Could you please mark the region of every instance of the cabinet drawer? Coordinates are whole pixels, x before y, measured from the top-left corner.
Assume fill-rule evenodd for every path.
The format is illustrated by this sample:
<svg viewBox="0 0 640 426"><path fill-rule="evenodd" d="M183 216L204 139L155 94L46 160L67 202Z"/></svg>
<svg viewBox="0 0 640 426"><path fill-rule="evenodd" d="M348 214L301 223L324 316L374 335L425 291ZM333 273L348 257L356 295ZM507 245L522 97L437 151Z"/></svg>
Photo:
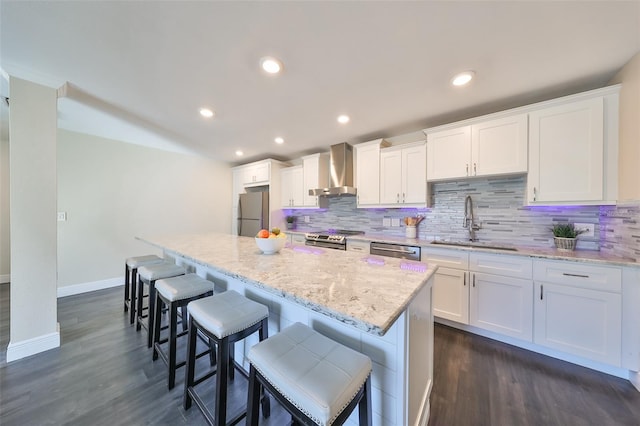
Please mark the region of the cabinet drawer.
<svg viewBox="0 0 640 426"><path fill-rule="evenodd" d="M469 262L469 255L468 253L451 249L435 249L422 247L422 254L421 258L422 262L437 264L440 267L444 267L468 270Z"/></svg>
<svg viewBox="0 0 640 426"><path fill-rule="evenodd" d="M589 289L605 291L617 293L621 293L621 268L595 265L577 262L547 261L537 260L534 263L534 281L541 281Z"/></svg>
<svg viewBox="0 0 640 426"><path fill-rule="evenodd" d="M533 262L530 258L517 256L511 256L499 254L489 254L471 253L469 258L470 270L476 272L480 272L503 276L527 279L531 279L532 275Z"/></svg>
<svg viewBox="0 0 640 426"><path fill-rule="evenodd" d="M355 251L364 253L369 254L370 250L370 243L366 241L355 241L347 239L347 251Z"/></svg>

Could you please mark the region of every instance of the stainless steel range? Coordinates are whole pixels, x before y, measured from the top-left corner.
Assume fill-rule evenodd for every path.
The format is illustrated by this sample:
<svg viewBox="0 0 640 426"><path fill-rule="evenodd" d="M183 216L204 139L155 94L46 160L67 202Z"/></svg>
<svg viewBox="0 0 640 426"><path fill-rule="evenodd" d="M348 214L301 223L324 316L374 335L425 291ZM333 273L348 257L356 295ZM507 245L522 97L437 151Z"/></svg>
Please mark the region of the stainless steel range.
<svg viewBox="0 0 640 426"><path fill-rule="evenodd" d="M314 233L307 233L305 236L305 245L335 249L340 250L346 250L346 241L348 236L355 235L360 235L364 234L364 231L343 230L338 230L330 229L330 230Z"/></svg>

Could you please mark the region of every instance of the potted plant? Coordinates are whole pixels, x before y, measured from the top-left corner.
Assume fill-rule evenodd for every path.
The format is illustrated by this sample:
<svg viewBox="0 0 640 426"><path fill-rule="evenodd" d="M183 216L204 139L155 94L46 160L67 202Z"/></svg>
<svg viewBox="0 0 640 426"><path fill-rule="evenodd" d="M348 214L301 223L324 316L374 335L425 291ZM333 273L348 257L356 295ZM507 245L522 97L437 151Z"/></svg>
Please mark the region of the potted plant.
<svg viewBox="0 0 640 426"><path fill-rule="evenodd" d="M295 228L295 216L287 216L285 217L286 223L286 228L290 230Z"/></svg>
<svg viewBox="0 0 640 426"><path fill-rule="evenodd" d="M577 236L584 232L584 230L579 230L575 228L574 224L570 223L565 224L555 224L551 229L553 233L554 237L554 243L556 247L559 251L573 251L576 246Z"/></svg>

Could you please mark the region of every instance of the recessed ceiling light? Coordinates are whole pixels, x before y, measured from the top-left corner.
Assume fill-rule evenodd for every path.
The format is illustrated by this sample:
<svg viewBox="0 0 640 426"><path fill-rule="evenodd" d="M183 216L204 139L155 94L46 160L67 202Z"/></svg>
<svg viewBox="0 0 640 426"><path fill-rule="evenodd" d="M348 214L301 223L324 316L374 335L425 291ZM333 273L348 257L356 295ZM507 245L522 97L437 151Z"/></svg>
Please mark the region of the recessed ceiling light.
<svg viewBox="0 0 640 426"><path fill-rule="evenodd" d="M242 156L244 155L243 151L239 150L238 150L235 152L236 156Z"/></svg>
<svg viewBox="0 0 640 426"><path fill-rule="evenodd" d="M199 111L202 116L206 118L210 118L214 116L214 112L211 109L203 107Z"/></svg>
<svg viewBox="0 0 640 426"><path fill-rule="evenodd" d="M274 140L276 144L282 144L284 143L284 139L281 137L276 137Z"/></svg>
<svg viewBox="0 0 640 426"><path fill-rule="evenodd" d="M347 123L350 121L350 117L347 115L341 115L337 117L337 121L342 124L346 124Z"/></svg>
<svg viewBox="0 0 640 426"><path fill-rule="evenodd" d="M270 74L277 74L281 72L283 68L283 65L281 61L275 58L271 57L263 57L260 61L261 68L266 72Z"/></svg>
<svg viewBox="0 0 640 426"><path fill-rule="evenodd" d="M473 78L475 73L472 71L468 71L457 74L451 81L454 86L462 86L468 84Z"/></svg>

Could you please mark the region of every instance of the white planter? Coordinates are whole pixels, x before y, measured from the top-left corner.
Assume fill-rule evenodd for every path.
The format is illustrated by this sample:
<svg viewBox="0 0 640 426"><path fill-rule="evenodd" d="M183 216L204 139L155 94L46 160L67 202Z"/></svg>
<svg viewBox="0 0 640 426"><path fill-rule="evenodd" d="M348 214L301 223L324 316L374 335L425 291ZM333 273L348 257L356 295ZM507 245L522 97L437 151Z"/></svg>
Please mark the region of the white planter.
<svg viewBox="0 0 640 426"><path fill-rule="evenodd" d="M558 251L563 251L567 252L574 251L576 246L577 239L576 238L572 238L554 237L554 243Z"/></svg>

